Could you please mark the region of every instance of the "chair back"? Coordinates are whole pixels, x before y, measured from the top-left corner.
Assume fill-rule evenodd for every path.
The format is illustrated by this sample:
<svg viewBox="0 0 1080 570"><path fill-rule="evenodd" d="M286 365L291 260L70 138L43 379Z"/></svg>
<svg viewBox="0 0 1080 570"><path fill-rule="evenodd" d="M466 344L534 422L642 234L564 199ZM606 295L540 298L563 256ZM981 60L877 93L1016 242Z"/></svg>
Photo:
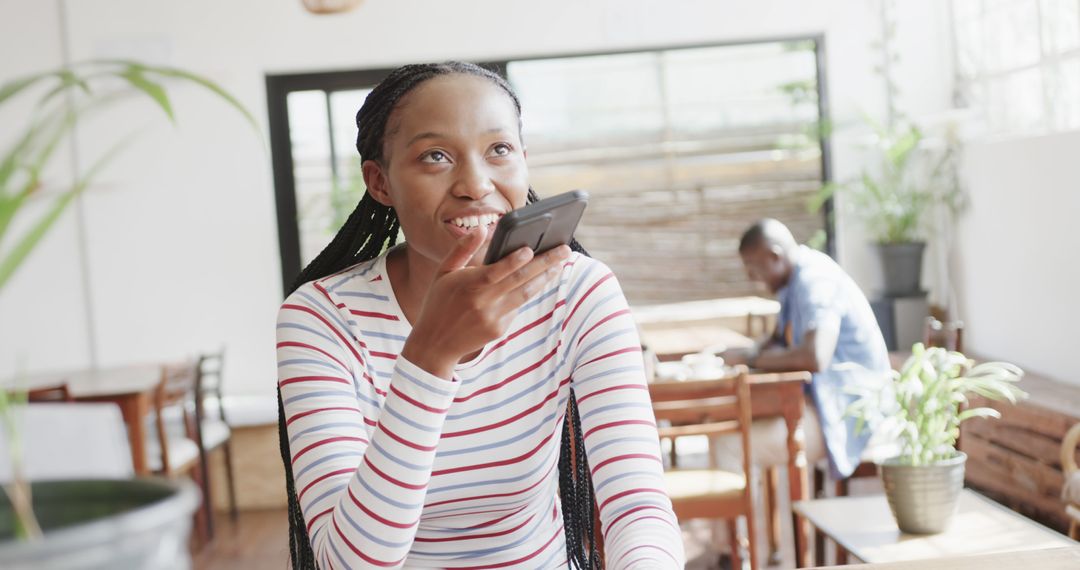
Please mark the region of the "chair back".
<svg viewBox="0 0 1080 570"><path fill-rule="evenodd" d="M197 360L185 360L179 362L162 365L161 376L154 399L155 416L154 420L161 451L162 466L167 472L172 464L169 457L168 434L163 412L167 407L175 406L180 412L186 438L197 441L199 430L192 412L195 405L195 387L198 375Z"/></svg>
<svg viewBox="0 0 1080 570"><path fill-rule="evenodd" d="M196 393L196 413L200 421L206 417L205 403L212 398L216 405L216 414L220 420L227 422L225 415L222 394L222 374L224 367L225 348L221 347L218 351L201 354L197 364Z"/></svg>
<svg viewBox="0 0 1080 570"><path fill-rule="evenodd" d="M951 351L963 352L963 333L964 323L958 320L948 321L941 321L934 317L930 316L926 320L924 327L923 338L924 345L928 347L941 347Z"/></svg>
<svg viewBox="0 0 1080 570"><path fill-rule="evenodd" d="M750 445L750 430L752 414L748 368L739 365L731 375L720 379L655 382L648 384L656 421L669 421L672 426L659 429L661 437L678 437L686 435L706 435L710 437L739 432L743 450L742 462L745 473L751 473L752 453ZM710 462L714 463L715 457L710 452Z"/></svg>

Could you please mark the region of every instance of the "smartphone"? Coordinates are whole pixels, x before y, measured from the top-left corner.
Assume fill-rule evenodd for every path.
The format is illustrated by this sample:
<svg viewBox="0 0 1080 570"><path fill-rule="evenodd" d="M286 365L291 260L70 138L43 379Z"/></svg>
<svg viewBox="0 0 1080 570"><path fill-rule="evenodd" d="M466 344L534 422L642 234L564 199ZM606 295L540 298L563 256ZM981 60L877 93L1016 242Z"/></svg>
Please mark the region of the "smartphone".
<svg viewBox="0 0 1080 570"><path fill-rule="evenodd" d="M490 264L525 246L531 247L535 253L539 254L563 244L569 244L588 202L588 195L585 191L575 190L533 202L504 215L497 224L485 258L485 264Z"/></svg>

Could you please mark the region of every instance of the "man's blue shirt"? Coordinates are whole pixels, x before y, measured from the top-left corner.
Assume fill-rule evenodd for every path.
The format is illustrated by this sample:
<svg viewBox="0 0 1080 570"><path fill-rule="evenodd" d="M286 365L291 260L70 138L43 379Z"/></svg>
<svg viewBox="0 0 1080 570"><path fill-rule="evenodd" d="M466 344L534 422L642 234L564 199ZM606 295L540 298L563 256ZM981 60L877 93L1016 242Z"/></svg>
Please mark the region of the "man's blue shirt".
<svg viewBox="0 0 1080 570"><path fill-rule="evenodd" d="M801 245L794 257L794 268L788 284L776 294L782 307L778 320L778 331L790 346L801 346L805 334L826 324L838 325L839 334L835 351L829 365L815 374L808 389L818 412L831 469L834 477L846 478L857 467L870 436L869 430L856 436L854 418L845 417L845 410L857 396L849 393L850 387L878 385L889 380L890 366L885 342L867 299L852 279L827 255Z"/></svg>

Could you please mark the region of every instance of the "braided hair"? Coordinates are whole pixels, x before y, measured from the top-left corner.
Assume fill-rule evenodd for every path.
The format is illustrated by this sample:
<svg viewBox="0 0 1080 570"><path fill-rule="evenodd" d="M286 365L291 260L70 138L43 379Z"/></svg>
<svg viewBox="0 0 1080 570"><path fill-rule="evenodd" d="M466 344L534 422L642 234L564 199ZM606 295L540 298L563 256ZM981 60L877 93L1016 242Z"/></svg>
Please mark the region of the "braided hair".
<svg viewBox="0 0 1080 570"><path fill-rule="evenodd" d="M558 463L560 500L562 505L568 564L588 570L601 567L599 544L594 538L596 515L592 483L584 446L576 398L571 390L564 426ZM356 115L357 135L356 147L362 160L384 160L384 141L390 116L405 95L425 81L442 75L463 74L485 78L501 88L511 99L520 119L521 110L520 101L507 81L497 73L473 64L461 62L407 65L395 70L373 89ZM293 284L289 294L305 283L337 273L351 266L374 258L395 244L400 225L394 209L379 203L367 192L330 243L300 274ZM296 491L281 391L278 387L278 412L280 450L284 465L288 503L290 558L293 570L314 570L317 566ZM586 251L575 239L569 245L572 250L587 256ZM528 194L529 204L540 199L530 187Z"/></svg>

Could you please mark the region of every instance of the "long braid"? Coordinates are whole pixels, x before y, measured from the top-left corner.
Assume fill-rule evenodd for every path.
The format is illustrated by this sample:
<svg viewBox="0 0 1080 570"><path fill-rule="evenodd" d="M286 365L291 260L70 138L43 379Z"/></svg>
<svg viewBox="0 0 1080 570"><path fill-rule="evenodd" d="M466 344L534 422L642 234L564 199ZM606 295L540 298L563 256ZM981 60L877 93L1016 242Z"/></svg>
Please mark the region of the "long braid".
<svg viewBox="0 0 1080 570"><path fill-rule="evenodd" d="M582 569L600 568L600 561L593 535L594 500L575 396L571 388L571 400L564 426L559 463L559 487L564 519L568 559ZM468 63L449 62L438 64L408 65L395 70L370 93L356 116L358 132L356 147L363 160L383 160L385 135L391 113L407 93L425 81L441 75L466 74L487 78L504 90L511 99L519 116L521 111L519 100L506 80L492 71ZM400 225L395 210L379 203L367 192L337 234L316 258L302 271L293 284L289 294L305 283L332 275L356 264L373 259L395 244ZM297 495L282 395L278 387L279 446L285 470L288 507L290 560L294 570L318 570L317 564ZM575 240L571 240L570 249L587 256L585 249ZM530 187L527 201L531 203L540 199ZM571 467L571 453L577 456L576 470Z"/></svg>
<svg viewBox="0 0 1080 570"><path fill-rule="evenodd" d="M560 500L562 504L568 564L574 565L581 570L591 570L602 567L602 560L599 550L602 546L597 544L594 525L596 518L596 506L592 481L583 439L583 432L575 393L571 387L567 412L562 433L559 460L559 484ZM569 244L572 251L588 256L587 252L575 238ZM539 200L538 196L530 187L528 195L529 204Z"/></svg>

